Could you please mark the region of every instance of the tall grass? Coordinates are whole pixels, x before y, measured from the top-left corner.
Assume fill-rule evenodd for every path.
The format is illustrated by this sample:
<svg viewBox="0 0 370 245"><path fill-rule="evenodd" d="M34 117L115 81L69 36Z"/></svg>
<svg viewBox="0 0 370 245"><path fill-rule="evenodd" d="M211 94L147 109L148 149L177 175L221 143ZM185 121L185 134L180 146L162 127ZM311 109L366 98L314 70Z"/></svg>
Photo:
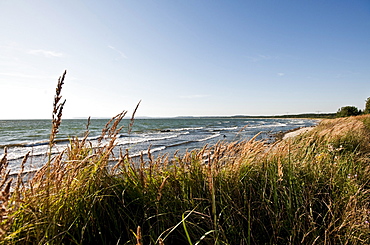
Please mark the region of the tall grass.
<svg viewBox="0 0 370 245"><path fill-rule="evenodd" d="M118 124L128 112L124 111L109 121L102 131L100 148L94 148L89 144L86 133L83 139L72 138L68 149L55 156L29 180L24 182L21 173L13 182L14 190L10 191L12 180L7 171L6 150L0 164L1 244L370 244L370 194L369 190L370 116L323 120L316 128L300 136L271 144L253 139L244 142L220 143L180 155L153 157L148 149L148 158L131 158L128 150L119 154L115 166L108 165L118 132L123 129ZM133 128L133 116L128 129Z"/></svg>

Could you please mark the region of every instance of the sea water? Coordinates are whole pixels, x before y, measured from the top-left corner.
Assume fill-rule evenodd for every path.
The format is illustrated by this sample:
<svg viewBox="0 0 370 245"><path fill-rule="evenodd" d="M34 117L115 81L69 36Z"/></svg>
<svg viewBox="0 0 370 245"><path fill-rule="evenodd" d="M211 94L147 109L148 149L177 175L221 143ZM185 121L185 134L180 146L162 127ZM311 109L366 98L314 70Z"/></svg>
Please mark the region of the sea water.
<svg viewBox="0 0 370 245"><path fill-rule="evenodd" d="M141 154L147 154L149 147L152 154L174 154L177 150L179 154L208 145L210 146L220 141L226 142L247 140L259 133L258 139L264 139L268 141L275 132L286 131L300 127L314 126L317 120L301 119L271 119L229 118L167 118L165 119L136 119L130 133L128 129L131 120L125 119L120 124L123 128L117 138L114 153L117 157L119 151L128 149L130 156L137 156ZM31 171L40 168L46 163L51 127L51 120L0 120L0 156L7 146L9 167L12 173L18 172L23 157L29 152L31 156L26 166L26 171ZM68 147L70 139L77 137L82 140L86 132L87 120L79 119L62 120L57 137L57 142L53 149L53 153L61 152ZM109 119L92 119L88 128L89 133L88 138L93 147L102 147L108 139L98 142L98 138Z"/></svg>

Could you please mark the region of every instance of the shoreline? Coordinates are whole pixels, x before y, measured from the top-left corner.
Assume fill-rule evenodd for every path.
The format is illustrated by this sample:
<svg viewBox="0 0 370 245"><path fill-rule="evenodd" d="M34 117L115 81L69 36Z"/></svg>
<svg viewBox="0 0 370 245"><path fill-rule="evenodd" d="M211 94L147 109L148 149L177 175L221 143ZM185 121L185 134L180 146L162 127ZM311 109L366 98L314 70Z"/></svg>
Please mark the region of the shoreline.
<svg viewBox="0 0 370 245"><path fill-rule="evenodd" d="M317 123L316 125L312 126L307 126L294 128L290 130L284 131L279 132L272 135L272 137L276 140L274 141L279 141L284 140L298 136L302 134L310 131L317 127L322 120L323 119L316 119Z"/></svg>
<svg viewBox="0 0 370 245"><path fill-rule="evenodd" d="M282 140L284 140L298 136L302 134L310 131L314 129L315 127L316 126L311 126L309 127L304 127L298 128L288 131L283 135Z"/></svg>
<svg viewBox="0 0 370 245"><path fill-rule="evenodd" d="M285 131L281 131L271 135L272 139L273 137L273 142L281 141L290 138L297 136L305 132L307 132L314 128L316 126L309 126L305 127L299 127L295 128Z"/></svg>

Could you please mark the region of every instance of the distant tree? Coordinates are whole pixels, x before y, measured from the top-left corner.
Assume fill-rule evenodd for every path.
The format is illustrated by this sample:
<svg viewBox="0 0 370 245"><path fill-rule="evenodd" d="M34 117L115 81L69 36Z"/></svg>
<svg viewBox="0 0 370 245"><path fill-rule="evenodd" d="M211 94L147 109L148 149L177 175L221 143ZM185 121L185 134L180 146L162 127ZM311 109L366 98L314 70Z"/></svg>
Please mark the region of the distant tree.
<svg viewBox="0 0 370 245"><path fill-rule="evenodd" d="M370 97L368 97L366 101L365 108L363 112L365 114L370 114Z"/></svg>
<svg viewBox="0 0 370 245"><path fill-rule="evenodd" d="M337 112L337 117L341 117L356 116L361 114L361 112L357 107L353 106L343 106L345 107L341 107Z"/></svg>

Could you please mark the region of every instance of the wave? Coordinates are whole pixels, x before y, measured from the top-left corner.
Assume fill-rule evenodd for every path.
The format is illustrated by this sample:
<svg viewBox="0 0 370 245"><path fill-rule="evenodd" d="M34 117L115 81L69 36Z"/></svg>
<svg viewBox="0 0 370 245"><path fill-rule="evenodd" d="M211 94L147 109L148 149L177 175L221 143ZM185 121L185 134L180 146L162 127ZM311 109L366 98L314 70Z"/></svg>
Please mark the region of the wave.
<svg viewBox="0 0 370 245"><path fill-rule="evenodd" d="M45 156L47 155L49 150L49 146L47 145L36 145L38 146L26 147L16 147L8 148L7 156L7 160L10 161L18 160L23 159L25 155L29 152L31 153L31 157L36 157ZM57 154L63 151L67 148L67 144L63 145L55 145L52 149L52 154Z"/></svg>
<svg viewBox="0 0 370 245"><path fill-rule="evenodd" d="M132 154L130 154L130 157L138 157L142 155L146 155L148 154L148 150L143 150ZM151 149L150 148L150 152L151 154L155 152L162 151L167 148L165 147L167 146L160 146L162 147L158 147Z"/></svg>
<svg viewBox="0 0 370 245"><path fill-rule="evenodd" d="M240 127L237 126L235 126L233 127L216 128L212 128L208 130L212 132L217 131L225 131L236 130Z"/></svg>
<svg viewBox="0 0 370 245"><path fill-rule="evenodd" d="M169 148L170 147L177 147L183 145L185 145L190 143L197 142L195 141L189 140L191 141L185 141L174 143L166 146Z"/></svg>
<svg viewBox="0 0 370 245"><path fill-rule="evenodd" d="M167 129L161 130L161 132L174 132L185 131L200 130L205 128L203 127L189 127L185 128L181 128Z"/></svg>
<svg viewBox="0 0 370 245"><path fill-rule="evenodd" d="M280 127L284 127L288 126L287 124L283 123L279 123L277 124L272 124L253 126L247 126L248 129L252 129L265 128L271 128Z"/></svg>
<svg viewBox="0 0 370 245"><path fill-rule="evenodd" d="M204 121L198 121L192 124L187 122L183 124L179 124L177 120L172 124L162 124L155 121L156 125L151 125L140 131L135 131L130 134L123 132L117 136L116 142L115 156L119 148L130 148L130 156L139 156L142 154L147 155L148 147L152 145L151 153L163 151L164 153L179 150L189 149L200 147L209 142L214 143L224 135L228 137L223 140L245 139L253 136L260 131L273 131L289 129L298 126L317 124L317 121L309 120L252 120L254 121L245 120L229 121L221 120L209 121L208 119ZM6 131L0 131L4 132L0 141L0 148L8 147L8 153L9 167L15 168L12 171L18 170L23 157L30 151L33 158L29 159L29 164L25 167L37 169L41 167L47 160L47 154L49 147L49 142L47 134L43 135L38 138L31 138L21 132L17 134L8 135ZM59 153L66 149L71 139L76 138L67 136L72 135L73 131L68 131L68 134L59 135L53 148L53 155ZM99 143L100 134L100 130L91 131L87 141L91 143L91 147L95 149L102 147L109 143L109 139L107 135ZM80 141L84 136L79 136Z"/></svg>
<svg viewBox="0 0 370 245"><path fill-rule="evenodd" d="M0 145L0 148L5 148L5 147L9 148L16 147L30 147L42 145L48 145L49 143L49 141L40 141L36 142L30 142L18 143L14 143L2 145Z"/></svg>
<svg viewBox="0 0 370 245"><path fill-rule="evenodd" d="M203 139L196 140L198 141L196 142L201 142L209 140L213 138L215 138L221 136L221 134L216 134L212 135Z"/></svg>
<svg viewBox="0 0 370 245"><path fill-rule="evenodd" d="M42 140L42 141L24 142L17 143L13 143L2 145L0 145L0 148L5 148L5 147L9 148L18 147L34 147L38 146L49 145L51 141L47 140ZM73 140L73 137L69 137L71 138L64 138L56 139L53 141L57 144L64 143L69 143L72 138ZM88 137L88 140L95 140L99 138L100 137Z"/></svg>
<svg viewBox="0 0 370 245"><path fill-rule="evenodd" d="M163 140L171 139L179 137L182 134L176 134L172 135L155 137L145 137L130 138L123 140L117 140L117 145L120 146L130 144L135 144L147 142Z"/></svg>
<svg viewBox="0 0 370 245"><path fill-rule="evenodd" d="M40 141L40 142L9 144L5 146L8 148L7 158L9 161L22 159L29 151L33 157L37 157L45 155L48 151L49 145L49 141ZM128 137L124 135L120 135L116 140L117 146L122 146L134 144L134 145L147 142L151 142L163 140L167 140L177 138L182 135L188 134L190 132L184 132L180 133L167 135L160 134L150 135L151 134L136 135L132 137ZM52 153L58 153L66 149L71 139L59 139L55 141L58 143L53 147ZM108 139L106 136L100 143L96 140L100 137L89 137L88 140L93 148L103 147L108 143Z"/></svg>

